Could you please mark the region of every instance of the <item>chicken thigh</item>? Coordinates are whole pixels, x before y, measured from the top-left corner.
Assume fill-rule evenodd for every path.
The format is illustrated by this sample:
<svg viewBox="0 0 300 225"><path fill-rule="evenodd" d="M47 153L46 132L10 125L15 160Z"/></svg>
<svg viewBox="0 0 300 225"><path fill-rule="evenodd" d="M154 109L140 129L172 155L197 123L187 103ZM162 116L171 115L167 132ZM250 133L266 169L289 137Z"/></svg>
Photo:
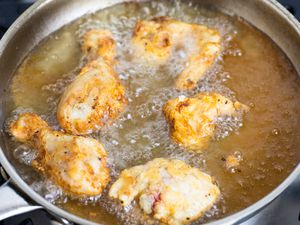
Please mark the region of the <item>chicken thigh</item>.
<svg viewBox="0 0 300 225"><path fill-rule="evenodd" d="M83 51L86 55L88 62L82 69L80 73L70 85L66 89L59 102L57 113L57 117L61 127L67 132L72 134L79 135L88 134L98 130L106 124L111 122L117 118L124 109L126 104L125 91L116 73L113 68L115 53L116 55L115 43L110 32L105 30L92 30L85 34L82 47Z"/></svg>
<svg viewBox="0 0 300 225"><path fill-rule="evenodd" d="M122 172L119 178L112 186L109 192L109 196L119 200L123 206L129 205L134 199L138 199L139 205L146 214L152 214L157 219L167 224L174 225L186 224L202 216L206 211L210 209L220 196L220 190L214 183L211 177L198 169L191 167L182 161L157 158L143 165L133 167Z"/></svg>
<svg viewBox="0 0 300 225"><path fill-rule="evenodd" d="M19 116L17 120L10 125L10 133L19 141L30 145L37 150L38 154L37 158L31 164L39 171L45 174L59 186L68 194L72 196L93 196L101 194L101 193L106 186L110 179L109 170L107 167L106 162L107 155L105 149L97 140L90 138L69 135L59 131L52 130L44 120L35 114L31 113L26 113Z"/></svg>
<svg viewBox="0 0 300 225"><path fill-rule="evenodd" d="M164 113L171 126L171 134L174 140L190 150L201 151L207 146L214 134L216 126L215 119L220 116L235 116L239 112L245 112L249 110L248 106L242 104L238 101L234 102L219 94L215 93L200 93L191 98L188 98L184 96L169 100L164 107Z"/></svg>
<svg viewBox="0 0 300 225"><path fill-rule="evenodd" d="M160 17L150 20L139 21L136 25L133 37L133 44L136 58L141 59L149 63L158 65L165 64L171 56L172 52L179 49L183 49L188 55L188 60L185 67L176 80L176 87L180 90L192 89L196 86L198 81L203 77L205 73L211 66L220 53L221 51L221 36L217 30L202 25L194 24L190 24L174 20L167 17Z"/></svg>

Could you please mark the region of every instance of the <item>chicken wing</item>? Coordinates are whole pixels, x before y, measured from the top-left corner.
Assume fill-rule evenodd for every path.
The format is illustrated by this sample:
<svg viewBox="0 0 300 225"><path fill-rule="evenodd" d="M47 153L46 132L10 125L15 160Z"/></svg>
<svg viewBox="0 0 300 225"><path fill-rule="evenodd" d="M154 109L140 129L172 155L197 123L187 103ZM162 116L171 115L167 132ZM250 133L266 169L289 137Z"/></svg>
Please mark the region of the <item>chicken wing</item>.
<svg viewBox="0 0 300 225"><path fill-rule="evenodd" d="M210 209L217 200L220 195L220 190L214 183L210 176L202 172L198 168L193 168L179 160L172 160L157 158L144 165L137 166L124 170L117 181L113 184L109 192L109 196L119 200L123 206L127 206L135 199L139 200L139 205L146 214L152 214L157 219L167 224L174 225L186 224L202 216L206 211Z"/></svg>
<svg viewBox="0 0 300 225"><path fill-rule="evenodd" d="M205 73L211 66L221 51L221 37L218 31L202 25L194 24L190 24L173 20L167 17L160 17L147 21L139 21L136 25L133 37L133 44L136 58L141 58L147 62L151 62L154 64L165 64L171 56L172 52L177 49L184 49L189 55L187 65L179 75L175 83L178 90L192 89L196 86L198 81L203 77Z"/></svg>
<svg viewBox="0 0 300 225"><path fill-rule="evenodd" d="M227 98L217 93L200 93L191 98L189 98L182 96L168 101L164 107L164 113L167 119L170 123L172 135L174 140L189 149L197 151L202 151L207 146L214 134L216 126L215 119L220 116L235 116L239 111L243 112L248 111L249 107L237 101L233 102Z"/></svg>
<svg viewBox="0 0 300 225"><path fill-rule="evenodd" d="M106 186L110 179L109 170L107 167L106 162L107 155L105 149L97 140L90 138L69 135L59 131L55 131L50 128L45 121L35 114L31 113L26 113L19 116L17 120L10 125L10 133L19 141L29 144L38 151L38 156L32 163L33 167L45 174L59 186L68 194L72 196L92 196L101 194L101 193Z"/></svg>
<svg viewBox="0 0 300 225"><path fill-rule="evenodd" d="M88 62L82 69L80 73L70 85L66 89L59 102L57 113L57 118L62 128L69 133L79 135L88 134L98 130L106 124L111 122L116 119L123 110L126 104L125 92L124 88L120 82L116 73L113 68L115 53L115 43L109 31L101 30L93 30L86 33L82 47L85 54L87 54L87 59L92 61Z"/></svg>

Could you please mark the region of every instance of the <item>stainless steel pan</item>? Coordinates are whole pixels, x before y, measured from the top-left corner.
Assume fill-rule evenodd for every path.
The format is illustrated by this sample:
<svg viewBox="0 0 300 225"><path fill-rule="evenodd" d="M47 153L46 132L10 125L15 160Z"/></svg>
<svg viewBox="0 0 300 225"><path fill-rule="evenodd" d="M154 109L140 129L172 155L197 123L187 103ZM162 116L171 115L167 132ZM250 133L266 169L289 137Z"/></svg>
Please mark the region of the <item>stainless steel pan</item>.
<svg viewBox="0 0 300 225"><path fill-rule="evenodd" d="M28 10L14 23L0 42L0 95L1 97L0 122L2 126L6 117L6 111L3 96L8 86L8 83L14 72L27 54L44 38L64 25L80 17L85 14L122 2L122 0L42 0L37 2ZM230 14L235 14L245 19L268 35L277 43L290 59L300 75L300 25L293 16L278 3L274 0L253 0L249 1L241 0L197 0L200 2L211 5L224 11ZM0 153L0 161L5 170L9 174L10 179L5 185L0 188L0 220L15 214L33 210L42 207L50 212L50 213L77 223L90 225L95 223L81 218L68 212L63 210L48 202L42 197L36 193L22 180L11 162L10 157L2 139L1 138L0 143L1 150ZM300 166L299 164L286 180L264 198L247 208L239 212L217 221L210 223L211 225L220 224L235 224L245 220L267 205L279 195L295 180L300 171ZM15 190L18 187L28 198L31 203L19 196Z"/></svg>

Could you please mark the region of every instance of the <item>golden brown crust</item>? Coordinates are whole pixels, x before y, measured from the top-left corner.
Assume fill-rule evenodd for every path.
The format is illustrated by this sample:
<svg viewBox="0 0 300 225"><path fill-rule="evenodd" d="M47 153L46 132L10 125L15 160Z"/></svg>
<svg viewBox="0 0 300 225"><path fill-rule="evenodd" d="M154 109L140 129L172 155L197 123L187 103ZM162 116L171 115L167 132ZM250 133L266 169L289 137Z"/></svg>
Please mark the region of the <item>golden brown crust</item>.
<svg viewBox="0 0 300 225"><path fill-rule="evenodd" d="M109 124L117 118L123 111L127 101L125 97L125 90L113 68L115 63L116 47L110 31L104 30L91 30L84 35L82 48L88 59L88 63L84 66L79 74L71 84L66 89L59 102L57 113L57 118L61 127L69 133L79 135L88 134L98 130L105 125Z"/></svg>
<svg viewBox="0 0 300 225"><path fill-rule="evenodd" d="M117 118L122 113L127 102L125 95L125 90L113 69L103 61L93 61L85 66L73 82L68 86L63 95L58 106L57 118L62 128L69 133L78 135L90 133L100 129L104 125L109 124Z"/></svg>
<svg viewBox="0 0 300 225"><path fill-rule="evenodd" d="M55 131L48 127L47 123L38 116L32 113L26 113L19 116L19 117L16 121L12 123L10 132L17 140L32 145L38 152L38 157L32 162L32 166L38 171L49 177L52 181L63 189L67 194L75 197L80 196L92 196L101 194L103 190L106 186L110 179L109 169L106 164L107 153L102 145L94 139L69 135L59 131Z"/></svg>
<svg viewBox="0 0 300 225"><path fill-rule="evenodd" d="M211 66L214 62L221 51L221 47L220 43L208 42L209 43L202 44L202 51L197 55L190 58L188 65L179 75L175 83L176 88L179 90L188 90L192 89L196 87L199 80L203 77L205 73Z"/></svg>
<svg viewBox="0 0 300 225"><path fill-rule="evenodd" d="M40 149L43 149L44 155L41 155L38 160L40 165L44 165L43 169L48 176L59 186L63 188L66 193L73 196L92 196L101 194L103 190L110 180L109 170L106 163L107 154L102 145L94 139L68 135L58 131L53 131L45 130L39 134L39 142ZM54 144L52 152L47 147ZM99 168L92 168L97 164ZM86 141L90 144L85 144Z"/></svg>
<svg viewBox="0 0 300 225"><path fill-rule="evenodd" d="M214 134L216 125L213 120L218 116L227 115L232 116L236 114L238 110L247 111L248 107L238 102L233 102L227 98L216 93L200 93L191 98L189 98L182 96L178 98L169 100L164 107L164 113L170 124L171 130L171 135L174 140L188 149L196 151L201 151L207 147Z"/></svg>
<svg viewBox="0 0 300 225"><path fill-rule="evenodd" d="M169 59L174 49L178 47L182 48L182 47L190 45L190 40L193 39L195 43L195 52L190 53L187 65L179 75L175 83L177 89L182 90L191 89L195 88L199 80L204 76L205 72L209 69L221 52L221 36L219 31L208 27L196 24L190 24L174 20L167 17L159 17L151 20L147 20L139 21L136 25L133 36L133 44L135 51L135 57L139 60L141 59L149 63L161 65L166 63Z"/></svg>
<svg viewBox="0 0 300 225"><path fill-rule="evenodd" d="M162 20L159 22L157 20L145 21L139 21L136 25L134 30L133 43L136 49L136 52L140 52L143 54L144 51L148 55L143 55L144 58L145 56L148 62L152 60L156 61L160 61L160 63L164 63L170 56L172 46L170 34L166 30L166 25Z"/></svg>
<svg viewBox="0 0 300 225"><path fill-rule="evenodd" d="M236 156L233 154L231 154L227 156L225 160L225 165L227 169L235 168L239 166L240 164L241 159L240 159Z"/></svg>
<svg viewBox="0 0 300 225"><path fill-rule="evenodd" d="M114 64L115 59L116 55L116 44L110 31L101 29L93 30L91 30L85 33L83 37L82 51L87 58L89 62L90 62L99 58L100 57L106 61L108 63Z"/></svg>
<svg viewBox="0 0 300 225"><path fill-rule="evenodd" d="M32 140L32 136L38 132L42 129L48 127L48 124L38 116L36 114L30 113L25 113L21 115L20 115L18 119L12 123L10 125L10 132L18 141L23 142L29 142Z"/></svg>
<svg viewBox="0 0 300 225"><path fill-rule="evenodd" d="M123 206L129 205L134 199L138 201L139 205L145 213L150 215L164 223L172 225L186 224L202 216L218 199L220 195L220 190L214 183L212 178L208 175L201 172L198 168L193 168L182 161L173 159L168 159L158 158L148 162L144 165L136 166L122 171L117 181L112 186L109 192L109 196L119 200Z"/></svg>

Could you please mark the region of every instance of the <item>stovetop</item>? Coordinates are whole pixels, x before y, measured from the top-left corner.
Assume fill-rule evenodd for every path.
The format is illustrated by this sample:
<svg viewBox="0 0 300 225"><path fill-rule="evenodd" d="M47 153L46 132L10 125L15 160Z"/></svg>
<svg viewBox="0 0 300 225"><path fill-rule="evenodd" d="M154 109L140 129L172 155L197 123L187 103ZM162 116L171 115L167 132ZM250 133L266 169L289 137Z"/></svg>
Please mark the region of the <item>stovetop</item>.
<svg viewBox="0 0 300 225"><path fill-rule="evenodd" d="M269 205L266 207L259 213L247 221L240 225L300 225L300 176L288 189ZM9 27L21 13L25 11L35 0L0 0L0 39ZM47 212L43 210L38 210L13 217L0 222L0 225L52 225L57 224ZM279 0L286 8L300 20L300 0ZM0 186L5 181L0 175Z"/></svg>

